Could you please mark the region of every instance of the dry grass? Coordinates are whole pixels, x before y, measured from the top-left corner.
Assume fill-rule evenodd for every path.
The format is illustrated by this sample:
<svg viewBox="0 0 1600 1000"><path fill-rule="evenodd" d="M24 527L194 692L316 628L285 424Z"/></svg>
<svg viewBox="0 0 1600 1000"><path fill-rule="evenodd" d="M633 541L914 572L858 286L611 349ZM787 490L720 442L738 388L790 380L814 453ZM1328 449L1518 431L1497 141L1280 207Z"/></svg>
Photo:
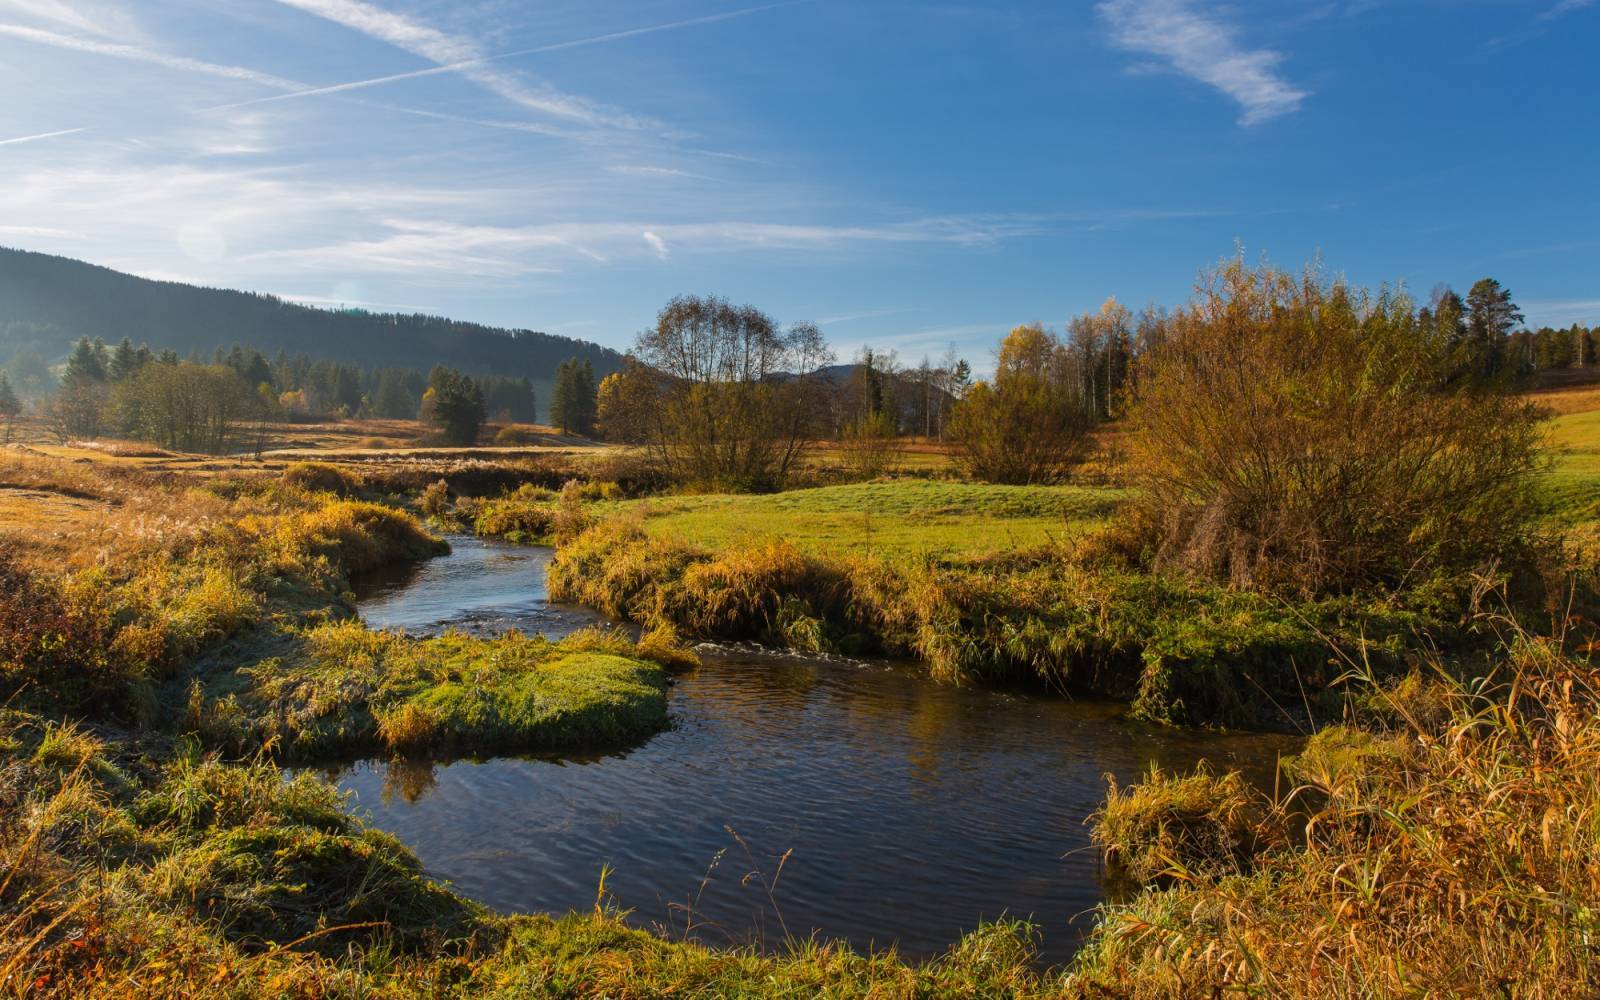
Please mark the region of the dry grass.
<svg viewBox="0 0 1600 1000"><path fill-rule="evenodd" d="M1279 812L1268 807L1236 771L1218 775L1204 765L1187 776L1167 775L1154 766L1141 782L1123 789L1110 779L1106 801L1092 818L1094 839L1114 877L1139 886L1188 882L1248 871L1255 856L1272 846L1281 846L1286 839Z"/></svg>
<svg viewBox="0 0 1600 1000"><path fill-rule="evenodd" d="M1514 633L1511 651L1493 678L1465 685L1435 674L1419 699L1415 678L1407 691L1374 690L1364 731L1334 730L1317 739L1291 768L1301 785L1283 802L1258 801L1255 807L1306 819L1300 843L1258 856L1252 873L1188 876L1171 889L1146 892L1130 903L1106 908L1074 984L1091 995L1127 997L1208 996L1226 993L1305 997L1494 996L1519 997L1593 996L1600 983L1600 816L1600 675L1588 661L1563 654L1560 642Z"/></svg>

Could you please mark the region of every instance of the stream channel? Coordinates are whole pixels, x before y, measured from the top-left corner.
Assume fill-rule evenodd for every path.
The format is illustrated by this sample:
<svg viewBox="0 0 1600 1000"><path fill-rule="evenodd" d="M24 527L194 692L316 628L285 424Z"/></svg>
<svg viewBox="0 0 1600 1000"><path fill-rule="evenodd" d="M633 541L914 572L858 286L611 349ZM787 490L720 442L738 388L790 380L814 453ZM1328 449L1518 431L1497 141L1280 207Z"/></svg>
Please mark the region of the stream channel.
<svg viewBox="0 0 1600 1000"><path fill-rule="evenodd" d="M1152 764L1186 770L1203 758L1269 783L1278 755L1293 752L1298 741L1288 737L1165 729L1127 721L1121 704L937 684L911 664L781 654L754 648L703 646L701 667L675 677L668 697L673 726L636 746L602 754L529 756L442 762L367 761L327 772L373 824L400 837L438 879L502 912L587 910L594 905L602 868L610 866L605 889L636 925L709 943L782 947L787 935L846 940L861 948L896 944L908 959L937 955L984 920L1020 916L1039 925L1043 962L1061 964L1076 950L1105 891L1086 821L1106 795L1105 774L1131 783ZM606 621L590 611L547 601L544 578L551 551L457 536L451 554L361 582L357 604L367 625L424 636L453 628L487 636L514 629L556 636Z"/></svg>

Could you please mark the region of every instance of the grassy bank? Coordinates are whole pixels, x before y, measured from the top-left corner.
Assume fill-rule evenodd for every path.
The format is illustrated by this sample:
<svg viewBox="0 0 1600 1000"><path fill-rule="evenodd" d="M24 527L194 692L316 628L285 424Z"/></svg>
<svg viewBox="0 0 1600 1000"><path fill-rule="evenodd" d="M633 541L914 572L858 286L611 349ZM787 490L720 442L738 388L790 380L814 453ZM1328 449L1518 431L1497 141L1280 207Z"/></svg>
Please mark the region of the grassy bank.
<svg viewBox="0 0 1600 1000"><path fill-rule="evenodd" d="M1341 672L1331 648L1369 660L1380 671L1397 669L1407 656L1439 644L1462 654L1480 655L1494 640L1475 634L1468 619L1484 581L1469 573L1408 580L1403 586L1308 600L1275 596L1149 571L1147 559L1129 549L1115 516L1129 491L1109 486L1019 487L920 479L898 479L755 495L692 495L626 499L602 482L573 487L564 505L554 490L529 488L492 499L465 501L466 522L481 534L561 546L551 572L552 595L648 626L668 624L693 637L751 639L804 650L893 653L921 658L943 679L1022 680L1129 699L1137 715L1161 722L1283 727L1339 716L1344 698L1329 686ZM1537 574L1590 573L1599 562L1600 391L1566 395L1550 431L1552 466L1540 484L1548 543L1522 565L1482 567L1492 582L1507 585L1534 611Z"/></svg>
<svg viewBox="0 0 1600 1000"><path fill-rule="evenodd" d="M1156 721L1278 728L1305 725L1308 717L1337 714L1341 698L1329 685L1340 673L1331 645L1392 667L1419 636L1450 637L1466 594L1446 581L1402 595L1371 595L1289 603L1264 595L1138 571L1069 538L1094 523L1079 505L1085 491L1052 491L1046 495L1063 508L1052 520L1032 512L1019 517L1056 541L1001 555L981 554L1003 528L982 529L982 487L965 487L973 507L960 552L939 558L918 546L947 535L948 525L903 517L901 530L912 542L866 550L857 531L826 534L829 516L797 513L817 535L797 527L780 539L727 527L721 546L689 544L677 533L685 524L746 508L746 502L696 498L690 512L610 520L563 544L550 568L551 595L651 627L671 626L689 636L752 640L812 651L881 652L919 657L938 676L949 680L1024 681L1128 699L1137 715ZM863 488L899 492L902 501L949 492L944 484L896 484ZM744 514L732 514L723 523L752 523ZM993 488L1004 502L1017 498L1005 488Z"/></svg>
<svg viewBox="0 0 1600 1000"><path fill-rule="evenodd" d="M459 635L423 640L370 632L353 619L347 592L351 575L446 550L411 515L385 505L348 497L361 485L357 476L335 467L294 466L282 476L188 482L108 465L72 465L33 456L6 456L0 476L15 505L9 514L18 528L52 522L52 511L65 505L76 516L57 520L59 534L13 530L0 556L0 694L17 708L198 736L234 753L264 749L297 757L375 750L547 749L618 745L654 732L666 723L663 665L681 656L661 641L646 649L615 636L588 634L557 643L511 635L490 641Z"/></svg>
<svg viewBox="0 0 1600 1000"><path fill-rule="evenodd" d="M640 648L621 635L583 632L556 643L514 632L488 641L459 634L416 640L397 634L372 632L352 620L301 628L278 636L271 655L246 656L247 666L231 671L211 671L203 663L190 683L177 726L201 734L207 743L243 754L266 746L297 760L380 752L480 753L620 746L652 734L666 725L665 670L658 664L640 659ZM220 648L210 659L230 662L245 650L243 645Z"/></svg>

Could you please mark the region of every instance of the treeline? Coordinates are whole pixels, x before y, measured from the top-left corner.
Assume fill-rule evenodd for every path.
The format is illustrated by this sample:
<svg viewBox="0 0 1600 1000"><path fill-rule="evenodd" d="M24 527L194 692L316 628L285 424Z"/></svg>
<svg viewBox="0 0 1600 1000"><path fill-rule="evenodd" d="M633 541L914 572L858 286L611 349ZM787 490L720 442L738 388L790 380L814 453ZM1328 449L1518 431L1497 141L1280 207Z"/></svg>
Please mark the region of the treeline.
<svg viewBox="0 0 1600 1000"><path fill-rule="evenodd" d="M278 354L271 362L258 350L235 344L227 351L218 348L208 360L194 353L182 359L172 350L154 352L146 345L135 346L126 338L113 349L98 339L81 338L68 357L61 385L89 382L118 382L154 359L166 363L227 367L255 392L269 391L287 421L372 417L391 419L418 419L430 378L428 372L399 367L367 368L328 360ZM471 377L482 396L486 419L534 423L538 418L536 393L531 379L496 376ZM56 387L53 375L46 391Z"/></svg>
<svg viewBox="0 0 1600 1000"><path fill-rule="evenodd" d="M978 384L956 407L951 435L969 474L988 480L1015 484L1060 480L1081 459L1089 433L1099 423L1125 414L1136 393L1136 380L1169 343L1185 314L1150 308L1136 315L1112 299L1096 311L1069 320L1064 336L1036 325L1016 328L1002 343L995 378ZM1439 391L1478 387L1507 388L1536 371L1595 364L1600 328L1519 330L1524 318L1508 290L1491 277L1475 282L1465 298L1443 285L1420 307L1402 294L1384 291L1361 302L1363 323L1381 313L1408 329L1411 340L1397 339L1393 345L1414 363L1425 364ZM1230 323L1292 321L1284 298L1257 302L1266 315L1231 318ZM1218 295L1211 285L1222 279L1211 273L1200 288L1201 302L1238 308L1233 298ZM1320 287L1314 272L1300 275L1302 296ZM1341 284L1321 289L1334 304L1345 304ZM1298 349L1315 352L1333 348L1309 342ZM1322 319L1313 314L1299 320L1314 324Z"/></svg>
<svg viewBox="0 0 1600 1000"><path fill-rule="evenodd" d="M368 417L421 420L432 425L446 444L474 445L486 420L534 422L538 412L531 379L469 375L438 365L427 374L403 368L363 369L330 361L280 355L270 363L259 351L236 345L226 353L219 348L209 361L134 345L126 338L113 349L97 339L82 338L75 344L54 392L39 401L40 416L61 441L114 435L133 438L184 451L220 452L240 445L239 430L248 423L255 428L258 450L268 421ZM586 434L594 425L593 367L570 359L560 367L561 405L573 420L563 428ZM13 419L22 411L22 401L5 372L0 370L0 414L8 440Z"/></svg>
<svg viewBox="0 0 1600 1000"><path fill-rule="evenodd" d="M252 426L258 451L266 422L279 414L276 398L267 383L254 386L240 372L225 364L207 364L181 359L172 350L158 353L123 342L113 353L103 343L80 339L68 360L57 391L41 403L40 414L45 424L62 442L77 438L92 439L110 434L147 441L163 447L192 452L220 453L238 445L243 427Z"/></svg>
<svg viewBox="0 0 1600 1000"><path fill-rule="evenodd" d="M970 476L1003 484L1059 482L1083 459L1094 427L1125 414L1140 372L1172 339L1187 313L1148 308L1136 314L1115 300L1069 321L1062 334L1036 324L1016 328L1000 345L994 377L973 383L970 366L954 354L907 369L892 355L865 349L851 366L837 366L821 332L807 323L784 329L761 310L712 297L684 296L667 303L653 329L641 335L622 368L598 386L596 424L607 439L648 445L663 464L686 480L734 489L779 487L806 446L822 438L837 440L849 466L875 476L891 465L896 440L907 434L950 440ZM1426 363L1437 390L1505 384L1537 369L1596 363L1594 329L1519 331L1523 317L1509 291L1489 277L1475 283L1464 298L1443 286L1420 308L1405 296L1386 291L1360 305L1363 322L1380 312L1409 329L1412 340L1396 339L1397 349L1427 353ZM1285 300L1276 294L1255 302L1267 321L1288 321ZM1322 286L1314 273L1300 277L1305 296L1317 287L1334 303L1344 303L1342 286ZM1202 303L1234 302L1201 287Z"/></svg>
<svg viewBox="0 0 1600 1000"><path fill-rule="evenodd" d="M185 357L209 358L214 350L239 341L271 354L308 355L357 366L389 365L425 373L438 363L472 374L544 379L570 356L589 362L601 376L618 367L617 353L593 343L527 330L509 330L430 315L310 308L265 295L144 279L67 258L0 248L0 350L7 356L26 351L52 362L71 350L75 341L85 336L115 343L124 337L170 348Z"/></svg>

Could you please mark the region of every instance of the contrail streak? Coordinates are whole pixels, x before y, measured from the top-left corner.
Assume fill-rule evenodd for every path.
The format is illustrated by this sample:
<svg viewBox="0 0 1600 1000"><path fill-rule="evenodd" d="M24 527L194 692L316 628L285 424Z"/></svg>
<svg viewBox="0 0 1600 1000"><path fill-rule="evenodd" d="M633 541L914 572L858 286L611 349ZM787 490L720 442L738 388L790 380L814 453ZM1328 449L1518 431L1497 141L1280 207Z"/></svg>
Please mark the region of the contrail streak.
<svg viewBox="0 0 1600 1000"><path fill-rule="evenodd" d="M787 0L780 2L638 28L630 29L529 48L379 77L289 92L277 95L200 109L204 111L216 111L369 88L402 81L456 72L498 61L606 43L633 37L728 20L774 9L812 2L814 0Z"/></svg>

